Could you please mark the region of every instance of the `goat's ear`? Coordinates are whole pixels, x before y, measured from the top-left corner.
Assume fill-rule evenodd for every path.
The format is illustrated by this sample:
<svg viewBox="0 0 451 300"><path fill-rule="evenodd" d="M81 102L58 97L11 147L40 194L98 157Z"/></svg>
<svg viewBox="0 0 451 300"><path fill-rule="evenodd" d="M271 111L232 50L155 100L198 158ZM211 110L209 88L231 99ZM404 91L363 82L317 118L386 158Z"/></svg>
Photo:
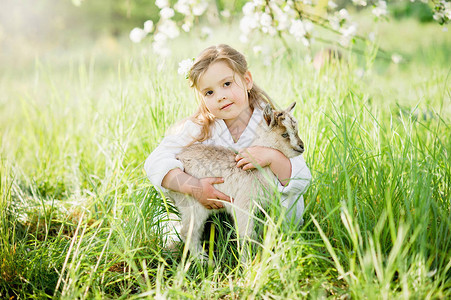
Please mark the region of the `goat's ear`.
<svg viewBox="0 0 451 300"><path fill-rule="evenodd" d="M270 104L267 104L264 110L263 115L264 119L269 127L272 127L275 121L274 119L274 115L273 110Z"/></svg>
<svg viewBox="0 0 451 300"><path fill-rule="evenodd" d="M287 112L291 112L294 108L296 104L296 102L294 102L291 104L290 105L286 110Z"/></svg>

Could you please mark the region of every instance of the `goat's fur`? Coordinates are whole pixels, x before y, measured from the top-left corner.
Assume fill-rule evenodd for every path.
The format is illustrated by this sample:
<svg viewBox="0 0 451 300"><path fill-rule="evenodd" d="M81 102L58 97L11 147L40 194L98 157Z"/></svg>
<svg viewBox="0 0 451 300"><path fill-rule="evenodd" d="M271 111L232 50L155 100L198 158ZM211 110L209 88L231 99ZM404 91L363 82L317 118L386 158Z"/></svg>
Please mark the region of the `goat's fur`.
<svg viewBox="0 0 451 300"><path fill-rule="evenodd" d="M253 212L251 199L255 199L261 197L262 186L268 186L267 180L274 181L275 176L268 167L259 170L255 169L245 171L237 167L235 159L236 151L218 146L199 144L194 144L183 149L176 157L183 163L185 172L197 178L212 177L224 177L224 183L214 185L218 190L234 199L233 204L225 203L225 208L223 209L234 216L239 238L244 239L251 237L253 230L253 220L250 216ZM267 104L263 114L263 119L256 131L256 138L251 146L262 146L274 148L282 152L286 157L290 158L298 155L304 151L304 145L298 134L297 122L290 113L295 105L295 101L290 107L282 111L275 111ZM168 195L174 202L181 215L182 228L180 234L185 243L190 235L189 247L191 254L198 256L204 256L200 240L204 224L209 215L218 210L209 210L199 203L194 197L170 190ZM203 191L192 190L194 193Z"/></svg>

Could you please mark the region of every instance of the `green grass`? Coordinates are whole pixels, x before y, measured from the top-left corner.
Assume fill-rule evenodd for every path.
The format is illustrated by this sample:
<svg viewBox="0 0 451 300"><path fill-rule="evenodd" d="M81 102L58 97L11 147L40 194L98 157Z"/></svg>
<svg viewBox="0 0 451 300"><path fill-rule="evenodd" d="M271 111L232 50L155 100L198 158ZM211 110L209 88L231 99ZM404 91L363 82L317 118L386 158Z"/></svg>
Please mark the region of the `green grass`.
<svg viewBox="0 0 451 300"><path fill-rule="evenodd" d="M385 50L401 53L409 59L404 64L394 65L370 56L349 55L344 63L318 72L302 58L305 53L294 47L291 56L281 52L270 66L263 66L262 57L253 54L251 48L238 45L224 32L208 41L183 39L173 43L174 55L160 67L147 44L130 47L125 41L89 52L84 48L76 48L61 55L57 53L42 56L24 69L4 68L0 80L1 175L0 230L0 297L119 298L274 298L283 299L329 297L376 298L449 298L451 294L451 210L450 206L451 100L449 59L450 37L437 28L405 22L381 25L381 45ZM312 184L305 196L305 225L299 229L281 224L276 204L266 216L260 214L258 247L252 247L252 260L247 264L240 264L233 241L235 237L221 218L213 218L215 236L215 265L198 265L182 248L173 253L164 250L161 229L165 208L161 195L147 181L143 168L144 159L157 145L169 126L194 111L195 100L184 79L177 72L177 61L196 55L203 47L224 41L247 53L255 80L282 106L297 100L295 112L306 148L305 157L313 175ZM418 39L400 33L414 26ZM273 50L280 46L280 42L264 40ZM366 66L364 77L356 77L356 70Z"/></svg>

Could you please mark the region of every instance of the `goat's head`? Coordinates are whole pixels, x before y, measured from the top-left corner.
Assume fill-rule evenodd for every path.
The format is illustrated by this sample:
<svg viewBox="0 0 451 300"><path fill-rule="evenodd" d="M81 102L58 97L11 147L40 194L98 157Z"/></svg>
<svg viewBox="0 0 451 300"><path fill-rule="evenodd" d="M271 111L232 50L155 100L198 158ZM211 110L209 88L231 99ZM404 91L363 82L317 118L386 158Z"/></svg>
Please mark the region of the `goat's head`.
<svg viewBox="0 0 451 300"><path fill-rule="evenodd" d="M269 104L265 107L263 115L265 122L264 122L268 127L268 134L272 144L272 147L277 149L289 158L296 156L304 152L304 142L299 138L297 121L296 120L291 113L297 102L293 102L286 110L273 110Z"/></svg>

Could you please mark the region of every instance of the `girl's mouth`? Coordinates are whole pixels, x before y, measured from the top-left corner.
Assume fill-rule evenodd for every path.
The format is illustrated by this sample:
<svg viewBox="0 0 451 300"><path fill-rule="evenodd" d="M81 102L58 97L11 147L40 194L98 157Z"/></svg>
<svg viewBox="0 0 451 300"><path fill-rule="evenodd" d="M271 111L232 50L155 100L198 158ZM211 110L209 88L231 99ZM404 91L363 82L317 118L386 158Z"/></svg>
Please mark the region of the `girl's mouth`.
<svg viewBox="0 0 451 300"><path fill-rule="evenodd" d="M234 103L231 103L226 105L222 107L221 106L221 110L226 109L232 105Z"/></svg>

